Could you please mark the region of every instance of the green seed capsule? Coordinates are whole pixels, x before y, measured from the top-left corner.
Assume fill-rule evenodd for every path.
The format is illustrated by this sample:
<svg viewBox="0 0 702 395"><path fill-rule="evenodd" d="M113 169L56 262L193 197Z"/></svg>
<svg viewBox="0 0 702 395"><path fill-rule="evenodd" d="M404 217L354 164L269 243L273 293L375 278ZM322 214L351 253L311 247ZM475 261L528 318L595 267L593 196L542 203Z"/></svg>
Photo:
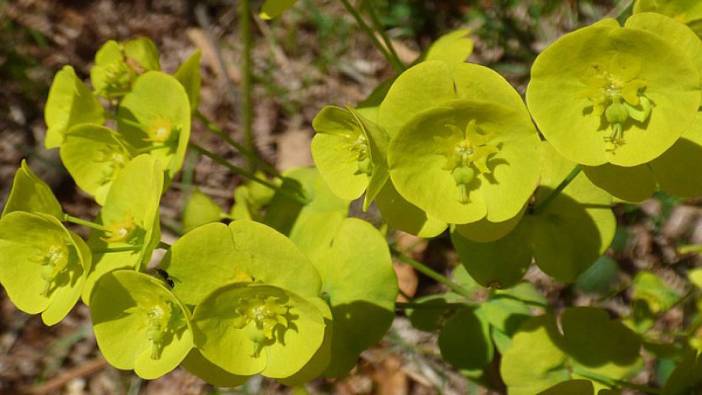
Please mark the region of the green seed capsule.
<svg viewBox="0 0 702 395"><path fill-rule="evenodd" d="M471 183L474 179L476 174L475 170L469 166L462 166L454 169L452 174L457 185L467 185Z"/></svg>
<svg viewBox="0 0 702 395"><path fill-rule="evenodd" d="M629 113L626 106L621 102L621 98L613 99L613 103L607 108L605 114L607 121L611 124L622 124L627 121L629 117Z"/></svg>

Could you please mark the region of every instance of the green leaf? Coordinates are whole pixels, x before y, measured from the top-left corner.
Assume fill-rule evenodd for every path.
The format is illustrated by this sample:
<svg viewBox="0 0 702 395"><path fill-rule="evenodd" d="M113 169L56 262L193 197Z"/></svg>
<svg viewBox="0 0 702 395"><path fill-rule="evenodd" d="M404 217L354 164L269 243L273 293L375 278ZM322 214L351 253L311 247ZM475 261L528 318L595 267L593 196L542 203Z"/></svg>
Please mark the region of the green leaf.
<svg viewBox="0 0 702 395"><path fill-rule="evenodd" d="M174 76L183 86L188 96L191 110L194 114L198 109L200 100L201 78L200 61L201 63L201 51L198 49L183 62L178 68L174 75Z"/></svg>
<svg viewBox="0 0 702 395"><path fill-rule="evenodd" d="M95 64L90 71L90 76L93 87L96 94L112 99L121 97L130 91L133 82L137 75L136 71L126 62L123 51L122 45L113 40L109 40L98 50L95 56Z"/></svg>
<svg viewBox="0 0 702 395"><path fill-rule="evenodd" d="M455 231L459 233L464 237L470 240L484 243L498 240L504 237L514 230L521 221L526 210L526 204L523 209L514 217L505 221L497 223L484 219L472 223L457 225L454 226Z"/></svg>
<svg viewBox="0 0 702 395"><path fill-rule="evenodd" d="M459 307L447 306L450 303L460 303L465 301L465 298L460 295L450 293L434 294L413 299L413 303L419 304L420 307L404 310L413 326L417 329L428 332L433 332L439 330L451 316Z"/></svg>
<svg viewBox="0 0 702 395"><path fill-rule="evenodd" d="M203 356L230 373L244 376L258 374L273 378L284 378L292 376L303 368L322 345L326 330L325 317L330 317L329 313L318 309L325 305L321 300L314 302L277 287L260 284L246 284L238 283L223 287L215 291L202 301L195 310L193 318L193 325L196 331L195 343Z"/></svg>
<svg viewBox="0 0 702 395"><path fill-rule="evenodd" d="M675 369L670 376L663 389L662 395L686 395L696 393L702 386L702 356L698 356L696 352L692 351L687 353L684 358L680 361Z"/></svg>
<svg viewBox="0 0 702 395"><path fill-rule="evenodd" d="M536 264L546 273L563 282L574 282L580 274L589 268L607 249L613 240L616 229L616 220L610 208L611 198L607 193L594 186L583 174L579 174L547 208L537 215L530 216L526 224L533 248ZM542 187L537 194L536 201L543 199L562 181L575 165L558 154L551 145L543 143L544 155L546 166L542 174Z"/></svg>
<svg viewBox="0 0 702 395"><path fill-rule="evenodd" d="M579 369L583 369L588 372L616 379L622 379L636 373L636 369L640 367L641 363L640 353L641 341L633 331L617 320L610 319L606 311L590 307L577 307L566 309L559 319L564 339L564 349L571 359L571 363L576 376L582 374L578 373Z"/></svg>
<svg viewBox="0 0 702 395"><path fill-rule="evenodd" d="M491 242L476 242L463 237L456 227L452 233L452 239L459 256L470 274L483 286L508 287L519 281L533 259L544 272L563 282L574 282L579 274L588 269L606 250L612 242L616 228L616 220L610 208L611 196L595 186L581 173L541 212L528 211L513 231L502 238ZM537 205L563 180L574 167L574 163L562 158L549 144L543 143L542 150L545 165L541 177L542 188L537 191L536 198Z"/></svg>
<svg viewBox="0 0 702 395"><path fill-rule="evenodd" d="M101 352L110 364L119 369L134 369L137 375L145 379L156 379L175 369L184 359L193 347L193 337L188 310L178 300L158 279L145 274L129 270L118 270L106 274L99 280L91 299L91 316L96 339Z"/></svg>
<svg viewBox="0 0 702 395"><path fill-rule="evenodd" d="M501 365L501 374L511 394L534 394L571 379L590 379L594 377L603 377L614 382L625 379L634 373L641 365L640 351L641 341L634 333L620 322L610 319L606 311L600 309L587 307L568 308L562 313L559 324L555 316L549 315L532 318L525 322L514 336L511 345L504 353ZM602 384L596 381L596 390L602 388Z"/></svg>
<svg viewBox="0 0 702 395"><path fill-rule="evenodd" d="M646 12L634 14L626 20L625 27L630 28L643 30L658 35L669 43L673 43L685 53L696 66L699 72L702 73L702 42L695 32L683 23L677 20L659 13ZM700 10L700 16L702 19L702 7Z"/></svg>
<svg viewBox="0 0 702 395"><path fill-rule="evenodd" d="M521 323L530 317L531 311L528 305L521 301L512 298L507 295L499 295L499 294L480 304L476 311L476 314L501 332L511 336L514 334Z"/></svg>
<svg viewBox="0 0 702 395"><path fill-rule="evenodd" d="M278 194L272 200L266 214L265 222L282 233L287 235L307 256L313 259L331 243L348 214L349 201L341 199L332 192L322 178L317 170L313 168L300 168L286 171L282 188L293 194L303 191L308 200L307 204L303 205L290 199L289 197Z"/></svg>
<svg viewBox="0 0 702 395"><path fill-rule="evenodd" d="M315 118L313 122L313 127L317 133L312 142L312 153L320 173L333 192L342 199L353 200L359 197L369 188L364 204L365 210L378 193L389 177L387 169L386 152L389 138L383 129L362 115L360 111L349 108L343 108L332 106L325 106Z"/></svg>
<svg viewBox="0 0 702 395"><path fill-rule="evenodd" d="M524 226L518 226L514 231L502 238L493 242L487 243L476 242L463 237L460 233L455 231L451 232L451 240L461 261L471 276L481 285L493 288L502 288L509 287L519 282L531 263L533 254L528 241L529 239L528 228Z"/></svg>
<svg viewBox="0 0 702 395"><path fill-rule="evenodd" d="M318 272L307 257L287 238L266 225L247 220L233 221L229 226L218 223L204 225L189 232L178 240L171 248L164 267L175 282L174 292L186 305L197 305L213 290L232 282L246 282L255 281L277 286L296 293L304 297L315 297L319 295L321 284ZM202 245L207 245L208 249L203 249Z"/></svg>
<svg viewBox="0 0 702 395"><path fill-rule="evenodd" d="M445 62L429 61L410 68L397 79L380 107L379 122L392 137L388 154L391 179L398 192L407 200L426 212L428 216L450 223L461 224L478 221L485 218L492 222L503 222L517 215L533 192L538 179L538 137L518 93L498 74L484 67L471 64L457 64L452 70Z"/></svg>
<svg viewBox="0 0 702 395"><path fill-rule="evenodd" d="M403 127L391 143L388 156L392 182L402 196L431 216L448 223L463 224L478 221L485 218L492 222L508 221L519 213L537 185L539 167L539 141L531 123L524 122L524 117L519 113L497 104L459 99L434 107L415 117ZM490 153L467 160L458 154L462 148L471 152L481 149ZM459 170L470 171L471 177L459 180L456 175Z"/></svg>
<svg viewBox="0 0 702 395"><path fill-rule="evenodd" d="M63 134L72 126L84 123L102 124L105 118L102 106L94 95L76 75L74 69L70 66L64 66L55 76L51 86L44 110L44 115L47 128L45 143L47 149L59 147L63 141Z"/></svg>
<svg viewBox="0 0 702 395"><path fill-rule="evenodd" d="M217 387L226 387L230 388L237 387L245 383L251 376L240 376L232 374L221 368L205 358L197 349L192 349L181 365L186 369L186 370L210 384Z"/></svg>
<svg viewBox="0 0 702 395"><path fill-rule="evenodd" d="M108 229L104 231L92 231L88 243L94 251L102 251L108 249L127 249L126 251L102 253L96 253L93 269L88 275L82 298L84 303L89 304L91 293L96 281L104 274L113 270L124 268L141 270L149 260L154 249L160 240L159 206L164 182L162 168L159 161L148 155L140 155L130 161L114 180L97 221Z"/></svg>
<svg viewBox="0 0 702 395"><path fill-rule="evenodd" d="M46 325L53 325L59 322L68 314L79 298L85 281L85 274L90 270L91 260L90 252L82 239L65 228L55 217L46 214L17 211L4 215L0 220L0 281L12 303L20 310L30 314L42 313L42 319Z"/></svg>
<svg viewBox="0 0 702 395"><path fill-rule="evenodd" d="M492 360L494 356L494 347L490 338L490 327L488 323L480 319L478 314L472 309L466 308L458 311L448 319L439 335L438 342L442 357L456 368L468 374L479 374Z"/></svg>
<svg viewBox="0 0 702 395"><path fill-rule="evenodd" d="M570 379L570 375L566 364L567 357L560 348L560 336L555 318L551 316L539 316L525 322L513 338L510 347L503 353L500 368L500 373L511 395L532 395L545 390L555 385Z"/></svg>
<svg viewBox="0 0 702 395"><path fill-rule="evenodd" d="M649 0L637 0L633 8L634 13L650 12L654 12L666 15L686 23L694 22L702 18L702 4L695 0L673 0L669 1Z"/></svg>
<svg viewBox="0 0 702 395"><path fill-rule="evenodd" d="M208 196L203 193L198 189L194 189L188 198L183 213L183 225L186 233L199 226L220 221L223 215L221 207Z"/></svg>
<svg viewBox="0 0 702 395"><path fill-rule="evenodd" d="M15 211L23 211L46 214L54 217L58 219L62 219L63 215L62 207L54 195L50 187L33 172L24 159L19 169L16 171L10 191L2 211L1 217Z"/></svg>
<svg viewBox="0 0 702 395"><path fill-rule="evenodd" d="M137 64L140 70L136 70L140 73L147 71L155 71L160 70L159 53L155 43L150 39L146 37L141 37L124 42L122 45L124 55L128 64L133 61Z"/></svg>
<svg viewBox="0 0 702 395"><path fill-rule="evenodd" d="M564 382L560 383L544 391L538 393L538 395L595 395L594 388L592 382L585 380L571 380Z"/></svg>
<svg viewBox="0 0 702 395"><path fill-rule="evenodd" d="M381 213L383 220L391 227L424 238L431 238L439 235L447 229L447 224L430 217L423 211L406 200L398 193L391 182L386 182L376 198L376 204Z"/></svg>
<svg viewBox="0 0 702 395"><path fill-rule="evenodd" d="M693 127L688 131L667 151L649 164L658 182L660 189L667 193L680 197L696 197L702 195L702 173L689 170L699 168L702 163L702 113L698 113Z"/></svg>
<svg viewBox="0 0 702 395"><path fill-rule="evenodd" d="M322 295L330 303L333 317L332 360L324 375L337 377L346 374L355 364L361 352L380 341L390 327L394 317L394 303L398 293L397 279L392 264L390 253L384 237L371 225L359 219L346 218L332 242L313 262L320 274L322 281Z"/></svg>
<svg viewBox="0 0 702 395"><path fill-rule="evenodd" d="M95 198L96 202L101 205L105 205L105 200L114 181L133 156L131 149L127 147L126 143L118 133L108 128L99 125L89 124L82 124L72 128L65 134L65 139L60 150L61 159L64 165L78 186L84 191Z"/></svg>
<svg viewBox="0 0 702 395"><path fill-rule="evenodd" d="M593 168L585 168L585 173L591 181L599 187L604 189L620 200L631 202L639 202L649 198L658 190L683 198L698 196L702 194L702 175L698 172L689 172L690 168L697 168L702 165L702 113L698 112L693 125L672 147L648 164L627 168L610 165L605 165Z"/></svg>
<svg viewBox="0 0 702 395"><path fill-rule="evenodd" d="M263 210L271 201L275 194L274 190L257 182L249 181L236 187L234 191L234 203L230 211L230 215L234 220L243 219L256 220L262 222L265 214ZM262 178L267 178L263 172L257 172L256 176ZM271 182L276 183L277 179Z"/></svg>
<svg viewBox="0 0 702 395"><path fill-rule="evenodd" d="M563 36L539 55L532 68L532 77L527 90L527 102L534 118L544 136L562 155L575 162L589 166L599 166L607 163L629 167L649 162L662 154L691 126L700 103L700 75L696 66L681 48L648 31L620 26L612 19L606 19L595 24ZM612 84L616 87L615 95L605 89ZM656 103L652 109L649 104L650 114L645 115L647 103Z"/></svg>
<svg viewBox="0 0 702 395"><path fill-rule="evenodd" d="M454 87L454 82L451 77L450 66L444 62L438 61L423 62L404 71L393 83L380 106L378 122L387 132L392 139L396 136L402 127L406 123L415 115L425 110L434 107L438 102L456 99Z"/></svg>
<svg viewBox="0 0 702 395"><path fill-rule="evenodd" d="M188 96L180 82L170 75L157 71L149 71L137 78L131 92L124 97L119 106L117 119L119 130L130 145L140 152L147 152L161 161L169 180L173 179L182 166L190 137L191 125L191 111Z"/></svg>
<svg viewBox="0 0 702 395"><path fill-rule="evenodd" d="M295 4L296 0L266 0L263 5L261 11L259 15L263 20L269 20L275 18L279 16L286 10L291 7Z"/></svg>
<svg viewBox="0 0 702 395"><path fill-rule="evenodd" d="M430 61L434 60L443 61L450 65L466 62L468 58L473 52L473 41L470 37L471 31L468 29L458 29L442 36L431 45L424 56L424 61Z"/></svg>
<svg viewBox="0 0 702 395"><path fill-rule="evenodd" d="M632 287L633 291L632 295L633 299L645 301L652 313L656 314L667 310L676 304L682 296L679 292L669 286L658 276L652 272L644 271L640 271L636 276L633 281Z"/></svg>
<svg viewBox="0 0 702 395"><path fill-rule="evenodd" d="M602 256L586 271L579 276L576 282L576 287L582 292L606 296L613 291L614 284L618 281L619 267L615 260L607 256Z"/></svg>
<svg viewBox="0 0 702 395"><path fill-rule="evenodd" d="M657 189L656 180L648 164L631 167L622 167L609 164L596 167L584 167L584 173L592 183L605 190L616 198L626 202L640 202L651 197Z"/></svg>

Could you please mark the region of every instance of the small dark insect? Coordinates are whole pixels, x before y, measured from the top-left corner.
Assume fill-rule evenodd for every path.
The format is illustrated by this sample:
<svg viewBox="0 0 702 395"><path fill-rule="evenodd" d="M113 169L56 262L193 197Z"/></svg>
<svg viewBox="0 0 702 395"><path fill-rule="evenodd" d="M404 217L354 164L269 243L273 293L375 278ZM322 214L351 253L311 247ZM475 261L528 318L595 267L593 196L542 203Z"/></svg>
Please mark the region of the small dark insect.
<svg viewBox="0 0 702 395"><path fill-rule="evenodd" d="M155 269L156 272L170 288L174 288L175 284L173 280L165 270L158 268Z"/></svg>

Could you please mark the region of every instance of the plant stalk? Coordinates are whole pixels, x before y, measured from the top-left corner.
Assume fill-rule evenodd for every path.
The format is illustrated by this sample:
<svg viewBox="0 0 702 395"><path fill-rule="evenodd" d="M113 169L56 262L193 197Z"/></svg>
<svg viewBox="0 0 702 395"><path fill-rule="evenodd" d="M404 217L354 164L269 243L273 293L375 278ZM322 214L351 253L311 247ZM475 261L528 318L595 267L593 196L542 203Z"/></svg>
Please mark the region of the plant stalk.
<svg viewBox="0 0 702 395"><path fill-rule="evenodd" d="M280 172L267 162L258 156L255 151L250 150L240 143L236 141L217 125L206 117L205 115L198 111L193 115L203 123L207 131L215 135L223 140L233 148L246 157L249 162L256 162L268 173L276 177L281 177Z"/></svg>
<svg viewBox="0 0 702 395"><path fill-rule="evenodd" d="M392 42L384 28L373 6L373 0L366 0L365 4L371 19L372 24L383 40L385 46L396 63L402 67L400 71L404 71L406 67L399 57L397 52Z"/></svg>
<svg viewBox="0 0 702 395"><path fill-rule="evenodd" d="M429 310L433 309L437 309L441 310L446 309L453 309L472 306L472 304L464 303L424 303L402 302L395 302L396 309L406 310L409 309L425 309Z"/></svg>
<svg viewBox="0 0 702 395"><path fill-rule="evenodd" d="M241 75L241 92L239 114L241 128L244 134L245 147L251 152L255 152L255 143L253 133L253 111L252 94L253 72L252 54L253 40L251 26L251 13L249 1L238 1L239 32L240 38L243 45L242 52ZM253 161L249 163L249 168L255 171L257 164Z"/></svg>
<svg viewBox="0 0 702 395"><path fill-rule="evenodd" d="M540 214L552 203L554 199L560 195L563 191L582 171L582 166L576 165L561 183L544 199L540 203L536 204L532 211L533 214Z"/></svg>
<svg viewBox="0 0 702 395"><path fill-rule="evenodd" d="M435 271L426 265L411 258L394 249L392 249L393 254L402 262L411 266L418 271L442 284L446 286L456 293L469 299L473 299L472 293L447 277Z"/></svg>
<svg viewBox="0 0 702 395"><path fill-rule="evenodd" d="M404 69L404 65L396 58L390 52L378 39L373 28L368 25L360 14L348 0L341 0L342 4L353 17L358 25L369 37L374 45L383 55L398 73L402 72Z"/></svg>
<svg viewBox="0 0 702 395"><path fill-rule="evenodd" d="M260 178L253 172L233 164L219 155L193 142L189 142L190 146L201 154L210 158L221 165L227 168L236 174L267 187L277 193L299 203L304 205L309 202L303 197L284 190L277 185L267 180Z"/></svg>
<svg viewBox="0 0 702 395"><path fill-rule="evenodd" d="M92 229L105 232L110 232L110 229L102 225L93 222L69 215L69 214L64 213L63 218L63 222L67 222L83 226Z"/></svg>

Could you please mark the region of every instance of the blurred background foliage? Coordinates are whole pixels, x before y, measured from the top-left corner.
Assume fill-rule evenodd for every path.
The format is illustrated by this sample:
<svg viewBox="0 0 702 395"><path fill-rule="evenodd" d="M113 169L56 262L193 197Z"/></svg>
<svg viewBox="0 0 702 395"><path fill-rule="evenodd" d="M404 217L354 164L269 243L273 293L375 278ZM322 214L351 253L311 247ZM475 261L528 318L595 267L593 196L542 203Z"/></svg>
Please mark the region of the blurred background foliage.
<svg viewBox="0 0 702 395"><path fill-rule="evenodd" d="M43 108L52 77L64 64L72 64L84 78L100 44L109 39L122 40L142 35L152 37L161 49L163 67L170 72L195 49L203 51L202 111L237 138L241 138L236 116L241 48L237 35L235 0L0 0L0 201L1 206L14 172L23 157L53 186L68 211L77 216L94 216L97 208L75 188L56 155L43 149ZM391 69L336 0L302 0L280 19L269 23L255 20L254 74L255 136L260 154L281 169L310 165L311 120L324 104L356 104L368 96L379 83L394 75ZM410 63L440 35L461 26L471 28L476 45L471 61L495 68L523 92L528 81L530 65L541 50L560 35L608 16L620 16L632 2L625 0L359 0L372 3L404 63ZM683 273L700 262L698 257L678 254L677 245L702 243L702 213L700 200L681 201L662 195L638 205L617 206L619 228L611 253L596 264L573 285L559 284L534 271L526 275L556 308L567 304L603 306L618 316L645 309L646 292L635 295L627 290L635 282L643 290L652 285L636 275L644 270L654 272L677 299L686 292ZM63 324L46 330L38 319L18 313L0 291L0 394L33 393L101 394L198 394L221 393L180 370L154 382L143 383L132 375L102 365L87 323L88 314L84 306L77 308ZM364 353L357 369L346 379L316 382L311 388L319 393L356 394L490 394L440 361L435 335L413 329L405 317L399 316L383 343ZM207 159L189 156L180 183L196 183L222 207L231 206L233 188L242 181ZM446 237L428 242L401 235L394 241L440 272L447 273L458 263ZM395 265L403 292L416 297L440 291L438 285L403 265ZM643 322L651 316L643 311L635 325L652 326L663 339L683 326L682 303L653 322ZM184 198L177 186L166 195L161 213L165 223L179 227ZM287 393L291 390L257 378L241 389L225 393ZM218 153L237 163L241 159L195 125L192 138L214 146ZM646 383L669 372L672 362L664 360L657 365L650 363L637 379Z"/></svg>

